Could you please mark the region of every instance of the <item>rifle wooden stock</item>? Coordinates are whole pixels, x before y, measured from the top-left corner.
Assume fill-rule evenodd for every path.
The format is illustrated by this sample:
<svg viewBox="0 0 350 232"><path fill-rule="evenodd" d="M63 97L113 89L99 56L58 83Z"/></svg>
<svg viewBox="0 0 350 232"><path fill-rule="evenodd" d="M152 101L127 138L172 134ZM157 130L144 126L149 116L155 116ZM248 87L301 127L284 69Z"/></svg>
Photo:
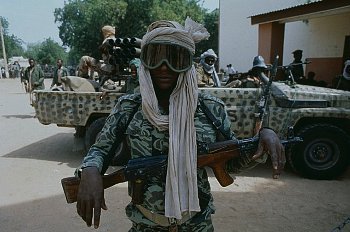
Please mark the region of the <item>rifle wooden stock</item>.
<svg viewBox="0 0 350 232"><path fill-rule="evenodd" d="M250 139L236 140L230 140L209 144L207 148L205 153L199 154L197 157L197 167L210 167L213 171L216 178L221 186L225 187L233 183L233 178L227 173L225 169L225 165L229 160L238 158L247 155L241 155L246 152L254 154L258 144L258 138L255 137ZM77 197L80 180L78 177L69 177L61 179L61 183L66 197L67 203L72 203L76 201ZM103 176L103 185L104 189L108 188L116 184L124 182L128 180L125 175L125 171L127 167L123 168L110 174ZM291 143L301 142L303 140L299 137L295 137L287 140L283 140L280 142L284 145ZM155 168L154 166L149 168Z"/></svg>
<svg viewBox="0 0 350 232"><path fill-rule="evenodd" d="M224 187L229 185L233 183L233 179L225 170L225 164L228 160L239 157L240 153L238 144L234 140L226 141L215 143L209 146L208 153L198 155L197 162L198 167L203 167L208 166L212 169L220 185ZM76 202L77 198L78 190L80 182L80 178L76 177L68 177L62 179L61 182L66 199L68 203L72 203ZM121 169L108 175L103 175L103 185L104 189L105 189L114 185L120 183L127 181L125 177L124 172L125 168Z"/></svg>
<svg viewBox="0 0 350 232"><path fill-rule="evenodd" d="M69 177L61 179L61 182L66 199L67 203L73 203L77 201L78 188L80 183L80 178L76 177ZM103 178L103 185L104 189L106 189L112 186L126 181L124 174L124 168L107 175L105 175L101 178Z"/></svg>

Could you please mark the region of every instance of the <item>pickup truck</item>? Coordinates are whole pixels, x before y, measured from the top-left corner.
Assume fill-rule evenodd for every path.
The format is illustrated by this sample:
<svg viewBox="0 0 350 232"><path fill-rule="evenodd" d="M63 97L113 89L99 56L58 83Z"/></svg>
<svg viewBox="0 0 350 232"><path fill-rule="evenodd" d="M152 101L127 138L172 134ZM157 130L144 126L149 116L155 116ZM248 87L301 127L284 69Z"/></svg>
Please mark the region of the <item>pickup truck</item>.
<svg viewBox="0 0 350 232"><path fill-rule="evenodd" d="M271 83L270 96L268 103L265 125L275 130L278 135L282 138L287 136L289 127L293 128L294 135L302 138L303 142L294 145L286 153L290 165L296 172L305 177L313 179L332 179L342 174L348 166L350 158L350 92L328 88L294 84L278 81ZM42 90L33 92L34 96L33 105L35 109L37 119L44 125L55 124L60 127L75 127L77 136L84 137L87 149L93 144L107 117L118 100L124 93L111 92L101 98L102 92L55 91ZM232 129L238 138L246 138L254 136L255 118L257 111L257 104L263 92L263 86L256 88L200 88L200 91L208 93L221 99L226 105L228 114L232 122ZM116 157L124 152L126 145L122 144L116 151Z"/></svg>

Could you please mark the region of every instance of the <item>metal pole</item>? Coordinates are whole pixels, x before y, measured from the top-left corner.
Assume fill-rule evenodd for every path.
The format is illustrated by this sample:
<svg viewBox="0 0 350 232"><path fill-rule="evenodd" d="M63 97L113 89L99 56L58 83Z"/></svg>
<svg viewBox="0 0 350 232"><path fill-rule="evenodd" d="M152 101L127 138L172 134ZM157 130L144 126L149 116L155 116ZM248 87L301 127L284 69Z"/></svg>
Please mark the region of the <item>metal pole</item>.
<svg viewBox="0 0 350 232"><path fill-rule="evenodd" d="M3 35L3 29L1 19L0 17L0 28L1 42L3 53L4 60L5 64L5 77L8 78L9 78L9 73L7 60L5 47Z"/></svg>

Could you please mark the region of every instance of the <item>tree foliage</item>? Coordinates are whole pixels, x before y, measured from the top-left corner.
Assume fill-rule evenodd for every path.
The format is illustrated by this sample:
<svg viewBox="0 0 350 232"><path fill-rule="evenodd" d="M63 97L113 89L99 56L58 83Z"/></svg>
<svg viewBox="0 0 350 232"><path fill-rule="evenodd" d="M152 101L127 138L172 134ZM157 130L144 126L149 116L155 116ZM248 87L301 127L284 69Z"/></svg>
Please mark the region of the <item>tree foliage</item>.
<svg viewBox="0 0 350 232"><path fill-rule="evenodd" d="M124 1L106 0L68 0L68 1L63 8L56 8L54 12L56 22L62 23L59 27L59 35L64 44L75 50L79 50L80 55L88 55L97 57L99 55L98 48L102 40L101 28L105 25L114 25L117 18L122 17L125 13L127 5Z"/></svg>
<svg viewBox="0 0 350 232"><path fill-rule="evenodd" d="M9 35L8 31L9 23L6 19L0 16L1 23L3 28L3 33L5 48L7 58L14 56L21 56L24 54L24 50L22 46L23 41L15 36L16 35ZM0 48L0 57L3 57L3 49L1 45Z"/></svg>
<svg viewBox="0 0 350 232"><path fill-rule="evenodd" d="M43 42L41 43L29 44L26 53L27 58L33 57L37 62L38 63L43 64L47 64L52 65L56 64L56 60L60 58L64 61L67 61L67 54L63 48L57 43L58 42L53 41L50 37Z"/></svg>
<svg viewBox="0 0 350 232"><path fill-rule="evenodd" d="M215 9L210 13L205 14L204 20L204 24L206 28L210 34L210 36L208 40L201 41L197 46L196 49L196 54L199 55L210 48L214 50L217 55L218 55L218 44L219 36L218 38L219 32L219 9Z"/></svg>
<svg viewBox="0 0 350 232"><path fill-rule="evenodd" d="M219 14L207 14L206 10L202 8L198 5L199 0L68 0L63 8L56 8L54 13L56 22L60 23L59 30L60 37L64 45L70 46L72 54L69 57L80 57L84 55L89 55L97 58L102 57L98 49L103 39L101 29L105 25L111 25L117 27L117 37L136 37L141 38L147 30L147 26L152 22L157 20L164 19L177 21L183 23L186 17L189 16L194 20L201 23L208 23L207 27L212 36L210 40L212 44L216 44L200 51L212 48L217 51L217 36L213 35L217 32L217 24L218 19L212 20Z"/></svg>

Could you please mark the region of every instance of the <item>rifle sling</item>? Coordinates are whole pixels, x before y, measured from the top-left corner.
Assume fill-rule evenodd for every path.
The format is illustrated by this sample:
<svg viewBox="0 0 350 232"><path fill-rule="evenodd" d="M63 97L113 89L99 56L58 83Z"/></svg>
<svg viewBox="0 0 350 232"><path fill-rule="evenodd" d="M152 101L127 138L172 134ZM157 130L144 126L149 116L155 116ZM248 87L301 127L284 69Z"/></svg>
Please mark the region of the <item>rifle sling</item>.
<svg viewBox="0 0 350 232"><path fill-rule="evenodd" d="M115 151L120 143L114 142L111 149L109 153L110 154L106 160L103 165L102 172L100 173L104 174L107 171L109 164L112 159L114 155ZM124 132L122 134L123 136L121 137L126 137L124 135L127 128L134 116L138 110L139 107L141 103L139 101L134 108L132 112L129 117L125 129L124 127ZM124 138L122 138L120 141L122 142Z"/></svg>
<svg viewBox="0 0 350 232"><path fill-rule="evenodd" d="M212 123L216 129L220 131L223 136L224 136L226 140L230 140L232 139L230 131L225 130L223 125L221 121L215 118L215 117L209 109L205 104L203 100L204 99L199 99L199 106L204 113L207 117Z"/></svg>

